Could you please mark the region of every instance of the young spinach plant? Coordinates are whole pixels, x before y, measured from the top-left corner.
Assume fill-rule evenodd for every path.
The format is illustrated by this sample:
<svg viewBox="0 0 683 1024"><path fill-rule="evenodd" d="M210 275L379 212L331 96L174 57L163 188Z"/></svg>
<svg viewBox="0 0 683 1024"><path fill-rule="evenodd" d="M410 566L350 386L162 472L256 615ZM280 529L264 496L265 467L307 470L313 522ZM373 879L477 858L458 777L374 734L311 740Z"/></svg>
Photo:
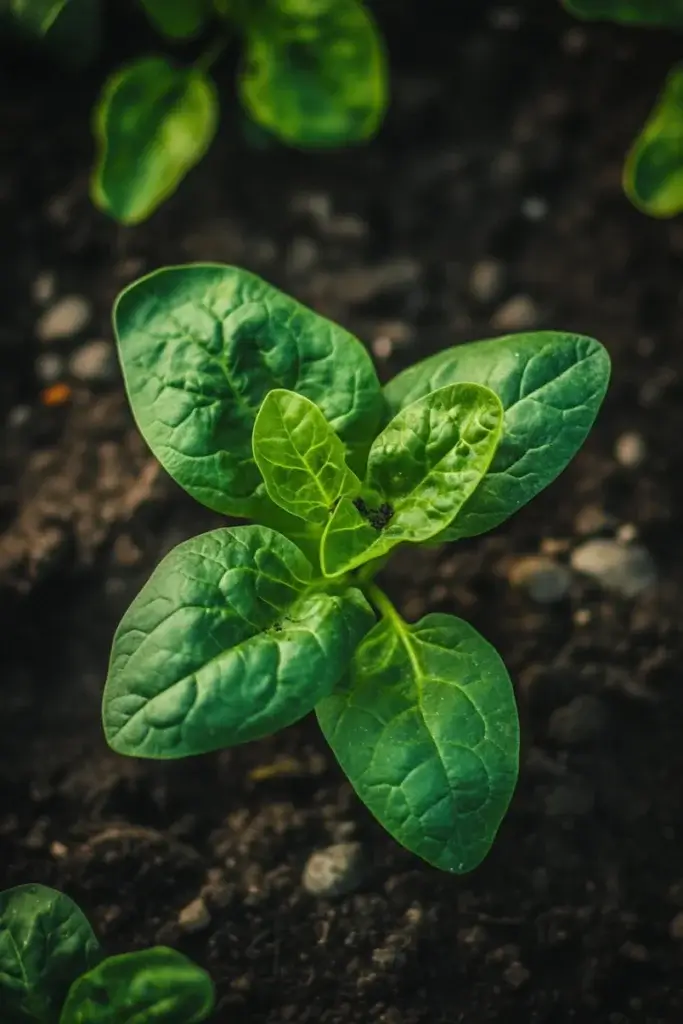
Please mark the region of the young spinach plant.
<svg viewBox="0 0 683 1024"><path fill-rule="evenodd" d="M93 125L97 154L91 181L92 202L123 224L141 223L176 190L189 171L203 158L215 136L219 118L219 97L210 70L234 35L240 40L242 57L237 76L237 92L249 118L281 143L302 148L336 147L363 142L375 134L383 118L388 100L388 78L383 40L363 0L137 0L149 21L169 45L188 44L209 36L203 53L190 63L158 54L141 57L114 72L105 83L94 111ZM102 0L10 0L9 11L19 29L50 44L57 35L73 51L97 52Z"/></svg>
<svg viewBox="0 0 683 1024"><path fill-rule="evenodd" d="M548 332L521 334L456 346L410 367L382 389L366 350L356 338L245 270L214 264L163 268L129 286L115 302L114 325L129 399L140 430L163 467L191 496L218 513L258 523L220 528L180 544L164 558L127 611L115 635L103 700L103 723L109 745L121 754L152 758L182 758L263 737L315 711L325 737L360 798L393 837L426 861L450 872L468 872L486 856L511 798L518 770L518 723L512 687L501 657L468 623L450 614L429 614L416 623L405 623L374 578L397 545L434 544L478 535L502 523L555 478L583 443L609 384L609 357L601 344L585 336Z"/></svg>
<svg viewBox="0 0 683 1024"><path fill-rule="evenodd" d="M643 128L631 147L623 168L623 185L625 193L635 206L652 217L667 218L683 213L683 61L669 71L660 95ZM683 2L679 0L563 0L568 11L586 20L608 20L627 25L638 25L651 28L669 28L679 31L683 30Z"/></svg>
<svg viewBox="0 0 683 1024"><path fill-rule="evenodd" d="M0 893L0 1003L2 1024L119 1024L136 1021L140 1024L195 1024L206 1019L214 1006L214 989L208 974L178 952L165 947L156 947L106 958L87 919L75 903L62 893L38 884L26 884Z"/></svg>

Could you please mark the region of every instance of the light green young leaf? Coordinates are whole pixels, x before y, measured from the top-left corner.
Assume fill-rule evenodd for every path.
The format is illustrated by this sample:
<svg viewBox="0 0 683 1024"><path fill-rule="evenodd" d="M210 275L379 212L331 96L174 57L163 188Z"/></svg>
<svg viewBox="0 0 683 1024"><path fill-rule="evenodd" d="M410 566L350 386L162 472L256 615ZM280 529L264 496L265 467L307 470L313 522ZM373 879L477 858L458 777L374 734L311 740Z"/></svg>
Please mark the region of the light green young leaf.
<svg viewBox="0 0 683 1024"><path fill-rule="evenodd" d="M119 753L150 758L174 758L203 753L265 736L305 716L322 696L328 694L349 665L354 650L375 619L364 597L355 589L324 590L312 581L311 565L293 542L265 527L245 526L214 531L184 542L164 558L127 611L115 635L103 702L104 730L110 746Z"/></svg>
<svg viewBox="0 0 683 1024"><path fill-rule="evenodd" d="M183 39L195 37L204 29L212 14L212 7L211 0L141 0L142 5L155 28L162 34L171 39Z"/></svg>
<svg viewBox="0 0 683 1024"><path fill-rule="evenodd" d="M153 452L170 475L196 499L219 513L243 517L261 517L265 505L272 507L252 452L252 434L257 412L267 393L277 387L295 391L315 402L347 448L351 466L362 464L384 408L381 389L369 355L354 337L247 271L230 266L197 264L163 269L133 284L121 294L114 309L114 323L127 390L137 424Z"/></svg>
<svg viewBox="0 0 683 1024"><path fill-rule="evenodd" d="M150 216L159 205L173 193L186 175L204 156L215 134L218 118L218 100L212 80L200 70L175 68L166 58L143 58L123 68L111 76L106 83L95 110L94 131L98 154L91 182L91 197L97 206L123 224L136 224Z"/></svg>
<svg viewBox="0 0 683 1024"><path fill-rule="evenodd" d="M389 407L394 413L436 388L462 381L475 381L492 389L499 397L505 411L503 437L487 475L451 526L437 538L441 541L477 535L493 529L528 502L559 475L583 443L595 419L607 389L610 372L610 358L601 343L587 337L557 332L534 332L455 346L412 366L389 382L384 391Z"/></svg>
<svg viewBox="0 0 683 1024"><path fill-rule="evenodd" d="M154 947L136 952L109 957L76 981L70 990L60 1018L60 1024L196 1024L207 1019L214 1006L214 988L210 976L181 953L166 947Z"/></svg>
<svg viewBox="0 0 683 1024"><path fill-rule="evenodd" d="M77 977L95 965L101 957L99 944L86 918L74 902L64 894L38 884L27 884L0 892L0 1004L2 1024L54 1024L69 987Z"/></svg>
<svg viewBox="0 0 683 1024"><path fill-rule="evenodd" d="M676 66L668 75L664 89L639 136L631 149L624 168L624 190L635 206L651 216L661 218L673 217L683 211L683 63Z"/></svg>
<svg viewBox="0 0 683 1024"><path fill-rule="evenodd" d="M469 624L450 615L431 614L412 626L394 616L379 623L359 646L349 676L315 708L323 732L360 799L398 842L439 869L460 873L474 869L489 850L514 791L518 771L519 731L513 691L508 674L498 654Z"/></svg>
<svg viewBox="0 0 683 1024"><path fill-rule="evenodd" d="M503 413L500 401L492 391L477 384L464 383L440 388L400 410L371 446L366 476L358 496L341 498L327 526L321 544L321 564L325 575L333 576L380 556L401 542L419 542L427 540L446 528L481 482L492 460L501 436Z"/></svg>
<svg viewBox="0 0 683 1024"><path fill-rule="evenodd" d="M272 501L291 514L314 523L325 524L341 495L358 490L360 482L346 464L344 445L327 421L318 406L305 397L283 389L275 389L267 395L256 418L253 435L254 459L264 479L267 492Z"/></svg>
<svg viewBox="0 0 683 1024"><path fill-rule="evenodd" d="M9 11L22 30L37 36L43 36L50 30L69 0L9 0Z"/></svg>
<svg viewBox="0 0 683 1024"><path fill-rule="evenodd" d="M273 3L255 7L246 22L246 50L239 85L242 102L255 121L287 144L306 147L328 147L360 142L374 135L382 121L388 101L387 69L382 39L369 12L359 0L337 0L333 2Z"/></svg>
<svg viewBox="0 0 683 1024"><path fill-rule="evenodd" d="M592 20L606 20L630 24L649 26L683 27L683 5L680 0L564 0L564 5L569 12L581 18Z"/></svg>

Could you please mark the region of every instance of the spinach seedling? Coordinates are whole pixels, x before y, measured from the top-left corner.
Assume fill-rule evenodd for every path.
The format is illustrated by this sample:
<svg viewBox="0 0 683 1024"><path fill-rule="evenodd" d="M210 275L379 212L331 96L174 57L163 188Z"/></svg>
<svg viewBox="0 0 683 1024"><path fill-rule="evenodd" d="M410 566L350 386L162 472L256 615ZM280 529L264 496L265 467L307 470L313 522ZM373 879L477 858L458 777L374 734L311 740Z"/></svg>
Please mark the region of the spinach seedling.
<svg viewBox="0 0 683 1024"><path fill-rule="evenodd" d="M358 795L392 836L434 866L458 873L474 868L488 851L513 793L518 769L518 723L511 681L498 654L469 624L451 614L429 614L413 625L403 620L373 579L395 547L474 537L501 524L555 478L583 443L608 388L609 358L603 346L588 337L552 332L521 334L456 346L414 365L381 388L367 351L356 338L247 271L219 264L164 268L130 285L117 300L113 321L127 390L136 422L158 460L182 487L211 510L258 523L221 528L180 544L163 559L121 620L115 636L103 701L103 724L110 747L124 755L178 759L263 737L315 710L322 731Z"/></svg>
<svg viewBox="0 0 683 1024"><path fill-rule="evenodd" d="M97 156L91 179L91 196L95 205L125 225L144 221L175 191L189 171L204 157L217 132L221 101L211 70L230 42L238 41L243 54L237 70L236 89L247 118L267 137L298 148L325 148L357 144L373 137L382 122L388 102L388 71L383 38L364 0L136 0L145 16L169 48L206 40L203 53L190 63L164 53L140 56L114 71L104 84L94 110L93 124ZM95 56L103 39L104 0L8 0L7 18L20 34L41 40L47 48L74 56ZM4 18L0 1L0 30Z"/></svg>
<svg viewBox="0 0 683 1024"><path fill-rule="evenodd" d="M155 947L132 953L106 957L88 921L76 904L64 894L39 884L27 884L0 893L0 1004L2 1024L152 1024L194 1024L206 1020L214 1006L214 989L208 974L178 952L165 947Z"/></svg>

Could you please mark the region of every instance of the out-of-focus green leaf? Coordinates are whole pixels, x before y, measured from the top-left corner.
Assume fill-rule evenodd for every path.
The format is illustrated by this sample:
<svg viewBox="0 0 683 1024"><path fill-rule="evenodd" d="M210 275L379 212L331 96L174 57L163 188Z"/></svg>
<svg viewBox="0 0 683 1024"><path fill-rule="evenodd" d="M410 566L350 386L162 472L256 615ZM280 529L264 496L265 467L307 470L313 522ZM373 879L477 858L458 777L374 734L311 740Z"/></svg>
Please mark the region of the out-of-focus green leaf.
<svg viewBox="0 0 683 1024"><path fill-rule="evenodd" d="M683 212L683 64L679 64L669 74L663 91L642 131L636 140L627 159L624 170L624 188L628 196L635 205L651 216L662 218L671 217Z"/></svg>
<svg viewBox="0 0 683 1024"><path fill-rule="evenodd" d="M63 9L68 5L69 0L9 0L9 11L13 18L23 30L33 35L45 35L53 25Z"/></svg>
<svg viewBox="0 0 683 1024"><path fill-rule="evenodd" d="M143 221L175 190L188 172L205 154L215 134L218 117L218 102L213 82L199 69L179 69L163 58L144 58L118 71L107 81L97 106L94 129L98 148L98 157L91 184L91 194L96 205L124 224L134 224Z"/></svg>
<svg viewBox="0 0 683 1024"><path fill-rule="evenodd" d="M241 98L252 117L285 143L306 147L327 147L359 142L371 137L379 127L387 105L387 70L382 40L370 14L359 0L287 0L257 8L245 18L246 46L245 61L239 79Z"/></svg>
<svg viewBox="0 0 683 1024"><path fill-rule="evenodd" d="M636 25L683 27L683 3L679 0L564 0L564 6L571 13L581 18L593 20L607 20Z"/></svg>
<svg viewBox="0 0 683 1024"><path fill-rule="evenodd" d="M162 34L171 39L184 39L196 36L203 30L211 16L212 10L210 0L141 0L142 5L155 28Z"/></svg>

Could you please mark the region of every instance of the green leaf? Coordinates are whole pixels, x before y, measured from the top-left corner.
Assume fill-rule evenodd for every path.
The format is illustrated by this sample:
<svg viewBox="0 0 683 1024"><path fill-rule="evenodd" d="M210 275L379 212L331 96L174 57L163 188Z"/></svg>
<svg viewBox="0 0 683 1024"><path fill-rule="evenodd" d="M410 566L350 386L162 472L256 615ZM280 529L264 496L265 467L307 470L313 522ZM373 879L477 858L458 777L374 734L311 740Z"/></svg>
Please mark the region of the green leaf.
<svg viewBox="0 0 683 1024"><path fill-rule="evenodd" d="M311 565L293 542L265 527L245 526L214 531L184 542L164 558L124 616L115 636L103 701L104 728L109 745L119 753L152 758L174 758L203 753L265 736L305 716L320 698L330 692L348 666L356 646L373 623L373 613L357 589L325 589L312 581Z"/></svg>
<svg viewBox="0 0 683 1024"><path fill-rule="evenodd" d="M268 495L278 506L301 519L320 524L325 523L341 496L359 488L360 482L346 464L344 446L317 406L307 398L287 390L277 389L267 395L256 418L253 436L254 459L264 479Z"/></svg>
<svg viewBox="0 0 683 1024"><path fill-rule="evenodd" d="M456 384L438 389L401 409L371 446L366 476L358 497L341 498L324 533L321 550L321 562L324 574L333 576L382 555L401 542L419 542L427 540L446 528L479 485L490 464L501 436L503 413L500 401L492 391L477 384Z"/></svg>
<svg viewBox="0 0 683 1024"><path fill-rule="evenodd" d="M513 691L506 669L496 651L467 623L447 614L430 614L415 625L407 625L395 615L377 624L358 648L349 677L315 708L319 723L342 768L362 801L398 842L434 866L450 872L467 872L478 865L490 848L513 793L518 771L519 731Z"/></svg>
<svg viewBox="0 0 683 1024"><path fill-rule="evenodd" d="M37 36L43 36L49 31L70 0L10 0L9 11L14 19L24 31Z"/></svg>
<svg viewBox="0 0 683 1024"><path fill-rule="evenodd" d="M142 5L155 28L162 34L171 39L182 39L195 37L201 33L210 19L212 11L211 0L141 0Z"/></svg>
<svg viewBox="0 0 683 1024"><path fill-rule="evenodd" d="M285 3L256 6L247 21L245 58L239 81L242 102L254 119L286 144L307 147L328 147L360 142L375 134L383 118L388 100L387 68L382 39L368 11L359 0L337 0L333 3Z"/></svg>
<svg viewBox="0 0 683 1024"><path fill-rule="evenodd" d="M218 100L212 80L200 70L176 68L165 58L144 58L119 70L107 80L95 110L94 131L98 154L91 184L91 193L94 204L123 224L136 224L150 216L159 205L175 191L184 177L203 157L215 135L218 117Z"/></svg>
<svg viewBox="0 0 683 1024"><path fill-rule="evenodd" d="M629 153L624 170L624 189L634 205L653 217L664 218L672 217L683 211L683 64L679 64L668 75L664 89L644 127Z"/></svg>
<svg viewBox="0 0 683 1024"><path fill-rule="evenodd" d="M74 983L69 993L60 1018L61 1024L193 1024L206 1020L214 1005L214 987L209 975L181 953L166 947L154 947L140 951L109 957Z"/></svg>
<svg viewBox="0 0 683 1024"><path fill-rule="evenodd" d="M40 1024L54 1024L69 987L78 976L95 965L101 957L99 944L86 918L74 902L64 894L38 884L26 884L0 893L0 1002L2 1024L19 1024L33 1022Z"/></svg>
<svg viewBox="0 0 683 1024"><path fill-rule="evenodd" d="M196 499L219 513L243 517L261 517L265 506L272 507L252 452L252 433L257 413L267 393L277 387L296 391L315 402L348 449L351 463L362 465L383 411L383 397L370 357L360 343L340 327L312 312L253 274L234 267L199 264L160 270L126 288L115 305L114 321L126 385L136 421L149 446L169 474Z"/></svg>
<svg viewBox="0 0 683 1024"><path fill-rule="evenodd" d="M390 409L395 412L438 387L462 381L475 381L492 389L500 398L505 411L503 437L488 473L452 526L439 536L439 541L478 535L496 527L533 498L559 475L585 440L603 400L609 380L611 360L600 342L582 336L557 332L538 332L508 336L456 346L414 365L389 382L384 392Z"/></svg>
<svg viewBox="0 0 683 1024"><path fill-rule="evenodd" d="M629 24L656 26L683 27L683 5L680 0L564 0L564 5L569 12L581 18L592 20L607 20Z"/></svg>

